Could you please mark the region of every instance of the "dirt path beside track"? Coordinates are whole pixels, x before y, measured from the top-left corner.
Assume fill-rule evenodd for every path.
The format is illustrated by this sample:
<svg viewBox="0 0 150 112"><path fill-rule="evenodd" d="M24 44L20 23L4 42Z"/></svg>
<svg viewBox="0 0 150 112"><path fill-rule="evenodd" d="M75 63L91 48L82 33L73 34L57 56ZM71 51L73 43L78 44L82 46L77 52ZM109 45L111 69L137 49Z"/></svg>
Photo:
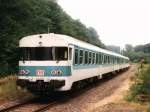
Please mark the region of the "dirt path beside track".
<svg viewBox="0 0 150 112"><path fill-rule="evenodd" d="M102 110L104 106L110 103L115 103L121 101L123 97L127 90L129 89L130 83L129 77L133 75L135 72L136 66L132 66L128 71L121 73L120 73L116 76L111 79L110 79L107 81L100 83L97 84L91 88L86 90L82 92L78 95L75 97L74 97L68 101L62 102L59 104L50 108L48 111L49 112L85 112L104 112L104 110ZM112 111L106 111L108 112L112 112ZM113 112L117 112L118 111L114 111ZM135 112L137 111L132 111ZM120 112L119 110L118 112Z"/></svg>

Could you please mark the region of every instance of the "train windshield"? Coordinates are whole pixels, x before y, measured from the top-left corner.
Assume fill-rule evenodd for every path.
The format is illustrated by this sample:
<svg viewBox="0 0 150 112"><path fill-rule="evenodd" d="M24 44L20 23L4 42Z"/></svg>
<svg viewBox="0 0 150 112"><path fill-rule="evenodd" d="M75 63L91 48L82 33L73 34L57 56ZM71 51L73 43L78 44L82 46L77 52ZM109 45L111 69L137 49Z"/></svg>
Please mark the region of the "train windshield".
<svg viewBox="0 0 150 112"><path fill-rule="evenodd" d="M36 61L45 60L51 60L55 61L56 59L56 61L67 60L68 58L68 48L66 47L21 47L20 50L20 54L21 60L38 60Z"/></svg>

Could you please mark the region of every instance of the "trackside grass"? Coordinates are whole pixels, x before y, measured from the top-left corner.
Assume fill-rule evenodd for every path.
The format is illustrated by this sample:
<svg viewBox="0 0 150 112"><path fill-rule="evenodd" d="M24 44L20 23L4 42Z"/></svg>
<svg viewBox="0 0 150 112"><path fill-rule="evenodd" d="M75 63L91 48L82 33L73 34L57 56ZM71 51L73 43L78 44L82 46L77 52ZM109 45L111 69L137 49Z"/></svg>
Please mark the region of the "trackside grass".
<svg viewBox="0 0 150 112"><path fill-rule="evenodd" d="M22 88L17 87L16 82L16 76L14 75L13 75L3 78L0 79L0 100L12 100L17 99L25 95L30 94L25 90L20 89Z"/></svg>
<svg viewBox="0 0 150 112"><path fill-rule="evenodd" d="M137 70L134 76L131 78L132 82L132 86L130 88L130 93L128 99L130 101L137 101L139 100L139 96L142 95L149 97L150 97L150 65L138 65Z"/></svg>

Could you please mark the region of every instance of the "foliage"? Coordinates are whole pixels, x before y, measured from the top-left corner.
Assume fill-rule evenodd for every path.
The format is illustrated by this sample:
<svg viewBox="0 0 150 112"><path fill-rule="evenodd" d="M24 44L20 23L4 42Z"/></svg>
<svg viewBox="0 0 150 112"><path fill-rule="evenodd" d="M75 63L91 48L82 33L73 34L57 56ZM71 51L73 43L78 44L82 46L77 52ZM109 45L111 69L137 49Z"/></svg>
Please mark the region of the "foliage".
<svg viewBox="0 0 150 112"><path fill-rule="evenodd" d="M10 76L0 79L0 92L1 100L5 100L10 99L14 100L22 97L23 96L31 94L26 91L27 90L22 90L22 89L17 87L16 82L16 77L14 76Z"/></svg>
<svg viewBox="0 0 150 112"><path fill-rule="evenodd" d="M142 66L144 65L140 65L137 72L134 77L135 78L131 78L134 79L133 82L132 86L130 87L130 91L131 93L129 99L130 100L136 100L138 95L144 94L145 95L150 95L150 65L147 67Z"/></svg>
<svg viewBox="0 0 150 112"><path fill-rule="evenodd" d="M109 45L105 47L107 48L107 49L114 52L119 53L120 53L120 47L119 46Z"/></svg>
<svg viewBox="0 0 150 112"><path fill-rule="evenodd" d="M129 44L126 44L125 46L126 52L129 52L133 51L133 46Z"/></svg>
<svg viewBox="0 0 150 112"><path fill-rule="evenodd" d="M150 43L148 44L135 46L134 50L135 48L135 52L139 52L150 53Z"/></svg>
<svg viewBox="0 0 150 112"><path fill-rule="evenodd" d="M17 69L17 64L18 58L19 56L17 47L19 42L19 39L25 36L35 34L43 33L47 33L48 31L48 27L50 32L64 34L72 36L84 41L88 42L100 47L104 47L104 46L99 39L96 31L92 28L88 28L84 25L78 20L76 20L72 19L69 15L65 13L59 5L58 5L56 0L0 0L0 52L0 74L5 74L16 73Z"/></svg>
<svg viewBox="0 0 150 112"><path fill-rule="evenodd" d="M127 43L125 50L121 51L124 53L122 54L128 57L129 57L132 62L138 62L142 59L146 60L145 61L145 63L150 63L150 44L140 45L133 47L132 45L128 44Z"/></svg>

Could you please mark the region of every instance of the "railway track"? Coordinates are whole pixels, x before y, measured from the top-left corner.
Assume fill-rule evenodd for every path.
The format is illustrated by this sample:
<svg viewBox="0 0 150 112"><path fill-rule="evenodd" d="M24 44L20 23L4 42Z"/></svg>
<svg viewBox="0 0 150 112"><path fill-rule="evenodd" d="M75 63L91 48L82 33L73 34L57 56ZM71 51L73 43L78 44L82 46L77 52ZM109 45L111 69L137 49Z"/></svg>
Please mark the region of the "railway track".
<svg viewBox="0 0 150 112"><path fill-rule="evenodd" d="M11 106L1 109L0 108L0 112L43 112L47 110L52 106L58 104L60 102L65 100L69 98L70 97L65 95L65 96L62 95L58 96L56 95L55 97L46 99L36 98L34 98L28 101L18 104Z"/></svg>
<svg viewBox="0 0 150 112"><path fill-rule="evenodd" d="M91 88L96 87L94 86L99 85L108 81L112 78L116 76L116 75L111 77L107 77L105 78L99 82L92 84L91 83L89 87L89 85L83 89L84 88L80 89L82 90L76 91L73 93L65 94L57 95L53 94L52 97L53 98L49 98L45 100L44 98L44 101L42 97L42 99L40 98L34 98L26 102L22 103L12 106L8 107L4 109L0 109L0 112L43 112L47 110L48 110L55 105L59 104L64 101L66 101L71 98L72 99L77 96L83 93Z"/></svg>

